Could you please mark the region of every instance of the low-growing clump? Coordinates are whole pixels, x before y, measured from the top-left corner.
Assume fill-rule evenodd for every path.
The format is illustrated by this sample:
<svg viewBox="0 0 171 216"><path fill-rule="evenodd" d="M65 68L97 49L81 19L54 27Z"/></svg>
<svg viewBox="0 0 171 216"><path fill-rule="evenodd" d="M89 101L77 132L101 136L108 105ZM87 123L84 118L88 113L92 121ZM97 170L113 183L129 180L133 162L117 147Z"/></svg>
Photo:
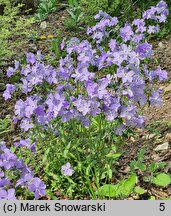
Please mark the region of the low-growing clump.
<svg viewBox="0 0 171 216"><path fill-rule="evenodd" d="M87 29L87 40L80 41L78 38L74 37L69 40L63 40L60 47L61 57L57 63L57 67L53 67L44 63L43 58L39 51L36 55L32 53L28 53L24 61L21 62L15 61L15 67L9 67L7 71L7 77L19 76L21 80L16 83L7 84L7 87L3 95L6 100L11 98L13 93L17 95L20 93L23 97L16 101L14 112L14 124L18 123L23 131L27 132L26 137L30 139L30 142L36 142L37 160L41 164L44 174L44 180L50 186L49 193L61 189L62 193L72 197L76 196L75 191L81 191L80 193L95 197L96 195L94 191L105 181L111 181L113 173L113 168L116 160L121 154L117 154L117 143L120 137L135 128L144 128L145 124L145 117L141 115L141 110L145 104L149 103L153 106L157 106L162 104L161 95L161 90L155 89L153 85L155 80L163 81L167 80L167 72L159 67L153 69L148 67L148 63L154 59L154 53L152 49L152 45L147 42L148 36L150 34L158 32L160 28L159 24L166 22L168 11L165 1L160 1L156 7L152 7L143 13L142 19L134 19L132 23L127 23L123 26L119 26L119 21L116 17L112 17L101 10L94 18L98 21L96 25Z"/></svg>

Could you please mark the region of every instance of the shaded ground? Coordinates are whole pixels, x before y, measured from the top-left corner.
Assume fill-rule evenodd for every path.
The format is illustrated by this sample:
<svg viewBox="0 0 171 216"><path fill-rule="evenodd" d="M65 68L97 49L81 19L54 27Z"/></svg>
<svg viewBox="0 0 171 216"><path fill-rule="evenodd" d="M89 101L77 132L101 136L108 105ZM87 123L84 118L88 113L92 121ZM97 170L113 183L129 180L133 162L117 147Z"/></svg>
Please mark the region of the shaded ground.
<svg viewBox="0 0 171 216"><path fill-rule="evenodd" d="M159 63L162 68L167 70L169 75L169 79L167 83L160 84L160 88L164 91L163 100L163 106L159 108L153 108L145 107L144 113L147 119L147 127L144 132L139 131L135 137L131 137L127 142L124 147L124 156L121 157L117 165L118 175L117 177L121 179L130 171L130 161L137 159L137 154L142 147L142 146L146 146L146 152L144 162L148 164L153 161L158 162L162 161L168 163L168 165L165 169L165 173L171 173L171 83L171 38L160 41L154 41L153 44L155 52L156 57L159 59ZM47 28L43 30L36 24L32 27L39 32L38 33L39 36L44 35L46 36L51 34L56 36L56 30L59 29L62 37L73 34L73 33L66 30L64 26L64 21L68 15L64 7L61 10L54 14L50 15L47 21ZM162 197L171 197L171 186L166 188L157 188L152 185L148 185L141 181L141 174L137 173L140 175L140 180L139 185L146 189L146 193L141 197L131 197L128 199L148 199L150 195L152 195L159 199ZM18 48L21 53L34 52L39 49L45 52L49 50L50 42L47 40L38 40L34 42L31 39L22 49ZM12 144L14 139L19 139L21 136L21 131L17 127L10 123L9 128L10 132L0 134L0 140L1 138L10 144ZM2 97L2 92L0 92L0 118L4 119L7 115L12 116L14 103L13 101L7 101L6 103ZM164 143L168 141L168 148L164 150L156 151L155 152L155 148L159 145ZM9 82L6 79L4 74L4 83ZM5 73L6 68L4 68L4 73Z"/></svg>

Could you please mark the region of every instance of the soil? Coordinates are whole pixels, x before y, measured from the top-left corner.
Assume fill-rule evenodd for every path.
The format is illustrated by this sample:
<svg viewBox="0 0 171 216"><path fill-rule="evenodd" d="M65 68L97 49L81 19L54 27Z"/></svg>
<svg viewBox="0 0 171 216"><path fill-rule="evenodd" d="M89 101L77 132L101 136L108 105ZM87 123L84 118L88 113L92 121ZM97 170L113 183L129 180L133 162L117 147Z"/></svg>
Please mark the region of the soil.
<svg viewBox="0 0 171 216"><path fill-rule="evenodd" d="M163 103L162 107L156 108L149 107L145 107L144 112L145 117L146 115L146 129L143 131L137 130L136 136L129 138L126 143L124 147L124 155L120 159L118 163L116 168L118 172L117 177L120 179L127 175L130 170L130 161L137 159L137 154L144 145L146 148L146 153L144 159L145 164L150 164L153 160L155 163L160 162L165 162L168 164L165 169L166 173L171 173L171 83L171 38L167 38L159 41L152 41L154 52L155 50L155 55L158 59L158 64L163 69L167 70L169 78L166 83L155 83L164 91L163 98ZM50 15L47 21L47 29L40 29L39 25L36 24L32 27L38 32L39 36L44 35L55 35L57 29L59 29L62 37L74 34L66 30L64 26L64 22L68 16L68 14L65 7L55 13ZM141 173L137 173L140 178L139 185L147 190L146 191L145 195L137 197L135 196L130 196L129 199L148 199L152 195L159 199L162 197L171 197L171 186L166 188L158 188L151 184L145 184L142 179L143 177ZM10 132L6 133L0 134L0 139L1 139L7 142L9 146L13 143L13 140L19 139L22 135L20 129L11 122L10 128ZM4 119L8 114L11 118L13 114L14 101L5 101L2 97L3 92L0 92L0 119ZM22 49L25 53L30 51L35 52L40 49L44 52L48 51L48 47L49 41L39 40L34 43L33 41L29 41ZM168 141L168 148L164 150L156 151L155 152L155 148ZM3 69L3 82L7 83L8 81L5 75L5 71L8 65L10 66L11 62L10 60Z"/></svg>

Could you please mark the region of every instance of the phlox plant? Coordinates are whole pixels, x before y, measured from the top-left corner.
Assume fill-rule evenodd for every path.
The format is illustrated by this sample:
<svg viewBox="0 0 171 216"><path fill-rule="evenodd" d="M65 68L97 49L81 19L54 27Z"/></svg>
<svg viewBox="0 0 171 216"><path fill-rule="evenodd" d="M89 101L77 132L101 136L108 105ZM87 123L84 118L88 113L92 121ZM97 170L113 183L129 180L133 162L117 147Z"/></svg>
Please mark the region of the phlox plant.
<svg viewBox="0 0 171 216"><path fill-rule="evenodd" d="M15 66L7 68L7 77L16 76L20 76L20 82L14 84L8 84L3 95L6 101L13 96L11 95L20 93L23 97L16 101L14 109L14 123L20 125L21 129L26 133L26 138L31 140L31 143L37 142L35 148L37 159L37 163L41 164L43 170L42 177L49 188L49 193L60 190L62 194L68 195L72 197L75 196L75 191L94 197L94 192L103 182L110 181L115 171L114 168L115 159L119 157L116 145L127 132L136 128L144 128L145 124L145 117L141 115L141 110L148 102L153 106L157 106L162 104L161 95L161 91L155 88L153 84L155 80L163 81L167 80L167 72L159 67L153 69L148 67L148 63L154 59L154 53L152 49L152 45L147 42L148 35L158 32L162 23L166 22L168 11L165 1L161 1L154 7L152 7L143 13L142 18L134 19L131 24L127 22L122 26L119 25L119 21L117 17L112 17L101 10L94 18L98 21L96 25L87 29L87 39L82 41L75 37L68 40L64 39L60 46L62 56L56 64L55 68L43 61L43 57L39 50L37 54L27 53L25 64L15 60Z"/></svg>

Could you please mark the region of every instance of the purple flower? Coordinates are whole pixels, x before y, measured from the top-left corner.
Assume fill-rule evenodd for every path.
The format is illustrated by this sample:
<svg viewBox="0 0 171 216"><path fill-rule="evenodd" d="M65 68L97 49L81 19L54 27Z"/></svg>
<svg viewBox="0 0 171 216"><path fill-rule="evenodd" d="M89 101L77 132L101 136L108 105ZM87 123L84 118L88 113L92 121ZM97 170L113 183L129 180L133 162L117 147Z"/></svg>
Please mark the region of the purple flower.
<svg viewBox="0 0 171 216"><path fill-rule="evenodd" d="M168 75L166 71L161 69L162 68L158 68L155 72L156 72L156 74L158 77L160 81L166 81L168 79Z"/></svg>
<svg viewBox="0 0 171 216"><path fill-rule="evenodd" d="M35 147L35 143L32 143L32 145L30 139L25 139L27 140L20 140L19 142L15 142L14 145L16 147L23 147L24 146L31 150L31 151L35 153L36 152Z"/></svg>
<svg viewBox="0 0 171 216"><path fill-rule="evenodd" d="M61 46L61 50L63 50L65 46L65 37L62 41L61 45L59 46Z"/></svg>
<svg viewBox="0 0 171 216"><path fill-rule="evenodd" d="M26 57L26 59L27 63L31 63L32 65L36 62L36 58L34 54L32 53L28 53Z"/></svg>
<svg viewBox="0 0 171 216"><path fill-rule="evenodd" d="M130 37L134 35L134 34L131 27L127 22L124 27L120 28L120 35L122 38L124 42L126 42L130 40L132 38Z"/></svg>
<svg viewBox="0 0 171 216"><path fill-rule="evenodd" d="M62 166L61 170L63 175L66 176L72 176L74 172L74 170L72 168L70 163L69 162L67 163L66 164Z"/></svg>
<svg viewBox="0 0 171 216"><path fill-rule="evenodd" d="M41 53L42 52L38 50L37 53L37 57L39 61L41 61L43 57Z"/></svg>
<svg viewBox="0 0 171 216"><path fill-rule="evenodd" d="M121 136L126 128L125 125L121 124L120 125L114 128L116 135Z"/></svg>
<svg viewBox="0 0 171 216"><path fill-rule="evenodd" d="M34 192L35 198L35 199L39 199L40 197L45 195L46 193L46 186L43 181L42 181L38 178L37 177L33 178L33 179L28 187L28 190L29 188L30 192Z"/></svg>
<svg viewBox="0 0 171 216"><path fill-rule="evenodd" d="M33 176L33 172L27 172L25 173L24 173L21 175L19 180L17 180L17 182L15 186L15 187L22 186L20 185L24 186L28 186L29 184L32 180L34 175Z"/></svg>
<svg viewBox="0 0 171 216"><path fill-rule="evenodd" d="M13 75L15 71L14 68L10 67L7 69L7 76L9 77Z"/></svg>
<svg viewBox="0 0 171 216"><path fill-rule="evenodd" d="M6 90L4 91L3 96L5 99L6 100L11 98L11 94L15 91L16 87L15 89L15 85L11 84L7 84L6 86Z"/></svg>
<svg viewBox="0 0 171 216"><path fill-rule="evenodd" d="M138 44L135 51L137 52L135 53L139 53L138 54L141 59L147 58L151 58L153 56L152 45L151 45L146 42L147 43L139 44Z"/></svg>
<svg viewBox="0 0 171 216"><path fill-rule="evenodd" d="M8 149L4 149L4 153L0 155L0 167L4 167L6 170L10 170L11 169L15 166L17 158L16 155L15 155Z"/></svg>
<svg viewBox="0 0 171 216"><path fill-rule="evenodd" d="M15 193L15 189L8 189L7 191L1 188L0 189L0 200L16 200Z"/></svg>
<svg viewBox="0 0 171 216"><path fill-rule="evenodd" d="M146 10L143 14L143 19L148 19L146 20L150 19L154 19L155 21L156 18L155 13L157 12L157 8L155 7L151 7L150 9Z"/></svg>
<svg viewBox="0 0 171 216"><path fill-rule="evenodd" d="M20 140L19 142L15 142L14 145L15 147L19 147L24 146L29 147L30 145L30 140L26 139L28 140Z"/></svg>
<svg viewBox="0 0 171 216"><path fill-rule="evenodd" d="M8 185L10 185L12 183L8 180L10 179L4 178L0 178L0 188L5 187Z"/></svg>
<svg viewBox="0 0 171 216"><path fill-rule="evenodd" d="M43 116L45 114L44 110L44 106L43 105L39 105L35 110L34 108L34 114L35 112L36 116Z"/></svg>
<svg viewBox="0 0 171 216"><path fill-rule="evenodd" d="M25 118L24 117L21 121L20 127L25 131L27 131L32 128L34 127L34 125L31 121L30 119Z"/></svg>
<svg viewBox="0 0 171 216"><path fill-rule="evenodd" d="M150 98L149 96L150 104L153 106L161 106L162 105L162 101L161 96L160 97L161 91L159 90L155 91L152 91Z"/></svg>

